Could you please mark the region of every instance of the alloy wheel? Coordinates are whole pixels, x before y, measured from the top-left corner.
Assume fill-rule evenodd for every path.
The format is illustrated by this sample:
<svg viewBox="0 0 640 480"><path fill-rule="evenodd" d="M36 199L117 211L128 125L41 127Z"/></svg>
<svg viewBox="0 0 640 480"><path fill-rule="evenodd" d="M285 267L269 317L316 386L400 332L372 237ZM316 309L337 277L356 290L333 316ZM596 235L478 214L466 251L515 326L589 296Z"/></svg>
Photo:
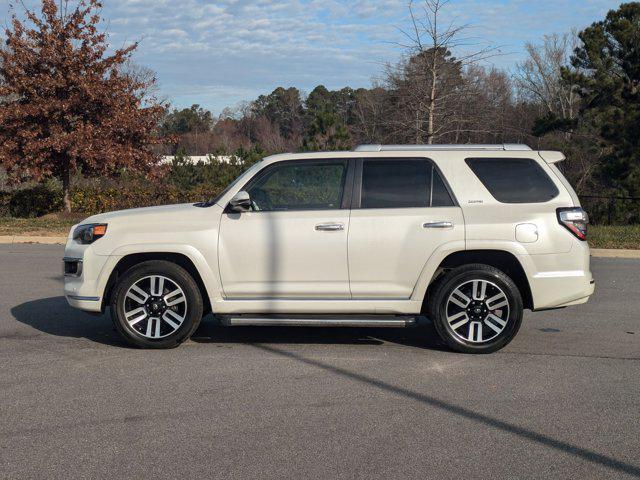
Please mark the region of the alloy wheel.
<svg viewBox="0 0 640 480"><path fill-rule="evenodd" d="M455 288L449 296L446 305L446 316L448 324L455 335L464 341L478 344L488 342L494 339L503 332L509 320L510 310L509 300L504 291L494 283L486 280L474 279L462 283Z"/></svg>
<svg viewBox="0 0 640 480"><path fill-rule="evenodd" d="M176 282L165 276L159 275L150 275L135 281L128 289L124 297L124 315L127 325L139 335L149 339L158 339L166 337L177 331L185 320L187 313L187 299L183 290Z"/></svg>

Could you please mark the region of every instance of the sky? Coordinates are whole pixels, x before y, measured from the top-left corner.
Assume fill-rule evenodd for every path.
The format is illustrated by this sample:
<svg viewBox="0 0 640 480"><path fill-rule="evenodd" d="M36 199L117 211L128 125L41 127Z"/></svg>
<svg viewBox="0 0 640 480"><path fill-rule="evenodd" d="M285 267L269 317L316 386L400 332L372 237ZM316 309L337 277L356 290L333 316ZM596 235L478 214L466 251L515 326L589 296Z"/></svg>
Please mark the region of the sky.
<svg viewBox="0 0 640 480"><path fill-rule="evenodd" d="M220 1L184 0L103 0L103 15L110 45L118 47L140 40L140 44L133 58L136 63L156 71L160 95L178 109L197 103L218 115L225 107L233 107L243 101L249 101L280 86L296 86L307 93L320 83L331 89L345 87L367 87L383 73L385 63L397 61L402 52L403 35L399 30L408 26L407 0L224 0ZM486 61L498 67L510 69L523 58L525 42L539 43L545 34L560 33L582 28L603 17L607 11L618 6L620 2L600 0L451 0L443 9L443 22L471 26L464 35L473 39L470 43L499 47L501 54ZM0 13L8 24L11 0L0 0ZM37 0L24 0L27 6L37 6ZM15 12L21 15L18 1Z"/></svg>

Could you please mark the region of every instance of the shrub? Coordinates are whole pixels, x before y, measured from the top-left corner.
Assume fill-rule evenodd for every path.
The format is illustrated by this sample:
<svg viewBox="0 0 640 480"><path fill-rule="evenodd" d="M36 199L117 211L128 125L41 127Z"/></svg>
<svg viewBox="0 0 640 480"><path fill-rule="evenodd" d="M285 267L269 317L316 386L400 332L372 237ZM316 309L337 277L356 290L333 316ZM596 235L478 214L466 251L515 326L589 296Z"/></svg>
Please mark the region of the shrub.
<svg viewBox="0 0 640 480"><path fill-rule="evenodd" d="M121 186L104 188L84 187L74 189L71 199L73 211L92 213L157 205L169 203L176 203L180 200L177 189L172 185L157 186L151 183L143 184L139 182L131 182Z"/></svg>
<svg viewBox="0 0 640 480"><path fill-rule="evenodd" d="M10 216L26 218L36 217L62 210L62 191L58 189L53 188L51 184L45 183L33 187L15 191L11 195L8 208Z"/></svg>
<svg viewBox="0 0 640 480"><path fill-rule="evenodd" d="M257 159L261 153L257 151L238 151L234 160L227 162L216 162L191 164L180 158L176 159L165 176L156 180L150 180L138 175L125 172L118 177L74 178L71 194L72 210L77 213L92 214L116 210L159 205L203 201L215 196ZM57 212L62 209L62 191L59 182L51 180L35 186L26 185L22 189L12 192L0 192L0 215L9 215L19 217L37 217L48 213Z"/></svg>
<svg viewBox="0 0 640 480"><path fill-rule="evenodd" d="M8 192L0 191L0 217L5 217L10 215L10 202L13 195L12 192Z"/></svg>

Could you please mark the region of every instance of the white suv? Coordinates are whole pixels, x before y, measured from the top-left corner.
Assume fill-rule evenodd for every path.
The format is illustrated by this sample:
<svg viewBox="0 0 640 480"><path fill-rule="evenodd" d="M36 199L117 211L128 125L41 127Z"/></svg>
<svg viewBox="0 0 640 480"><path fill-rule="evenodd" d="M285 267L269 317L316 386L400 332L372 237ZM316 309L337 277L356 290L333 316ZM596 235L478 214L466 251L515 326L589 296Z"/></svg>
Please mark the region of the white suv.
<svg viewBox="0 0 640 480"><path fill-rule="evenodd" d="M272 155L253 165L216 198L204 203L134 209L92 216L71 229L64 253L65 297L73 307L100 313L109 305L116 328L133 345L155 348L174 347L190 337L206 312L212 311L225 325L404 326L413 325L420 314L429 318L447 345L460 352L483 353L495 351L510 342L520 327L523 309L540 310L584 303L594 291L586 234L587 217L570 185L554 164L565 157L557 151L533 151L525 145L470 145L400 146L364 145L354 151Z"/></svg>

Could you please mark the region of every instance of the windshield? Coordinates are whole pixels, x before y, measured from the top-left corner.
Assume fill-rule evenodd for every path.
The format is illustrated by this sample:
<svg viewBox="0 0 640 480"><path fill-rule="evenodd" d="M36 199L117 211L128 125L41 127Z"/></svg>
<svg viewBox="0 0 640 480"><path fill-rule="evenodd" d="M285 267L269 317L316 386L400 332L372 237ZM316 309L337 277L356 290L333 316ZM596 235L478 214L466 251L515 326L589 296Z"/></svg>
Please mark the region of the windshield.
<svg viewBox="0 0 640 480"><path fill-rule="evenodd" d="M247 176L251 176L256 170L260 168L262 164L262 160L252 165L249 169L242 173L225 188L217 196L213 197L203 204L203 206L210 206L216 203L234 187L239 181Z"/></svg>

